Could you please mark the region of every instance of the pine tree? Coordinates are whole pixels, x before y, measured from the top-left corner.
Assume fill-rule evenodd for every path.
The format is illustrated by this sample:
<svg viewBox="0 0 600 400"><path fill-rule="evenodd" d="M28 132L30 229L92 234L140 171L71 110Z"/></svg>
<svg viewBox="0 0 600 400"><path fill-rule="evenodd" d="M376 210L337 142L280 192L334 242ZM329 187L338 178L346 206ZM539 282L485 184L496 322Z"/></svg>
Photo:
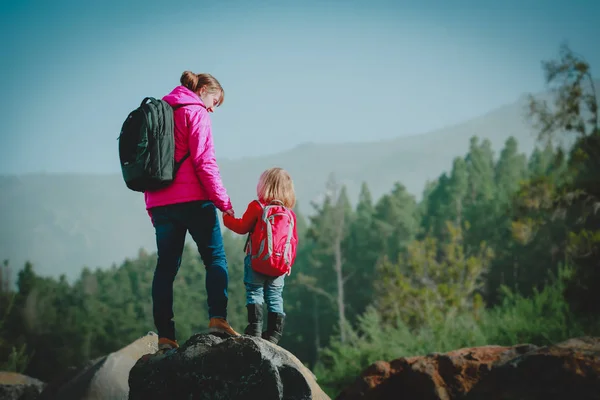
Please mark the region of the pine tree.
<svg viewBox="0 0 600 400"><path fill-rule="evenodd" d="M494 167L493 152L491 148L491 143L488 139L484 139L480 146L478 137L475 136L470 139L470 149L466 158L468 175L468 191L467 197L469 205L475 205L493 198L494 194Z"/></svg>
<svg viewBox="0 0 600 400"><path fill-rule="evenodd" d="M423 235L431 235L437 238L442 238L445 233L446 222L448 219L446 214L450 196L450 180L447 174L443 173L435 183L424 203L426 203L426 211L422 218Z"/></svg>
<svg viewBox="0 0 600 400"><path fill-rule="evenodd" d="M344 252L349 273L347 283L347 292L352 294L346 297L352 321L363 312L372 299L373 292L372 283L374 278L375 268L379 254L377 249L380 238L373 221L374 207L371 194L366 182L362 184L354 217L349 228L349 234L344 244Z"/></svg>
<svg viewBox="0 0 600 400"><path fill-rule="evenodd" d="M314 244L312 253L309 261L312 265L313 275L300 274L297 281L315 293L327 299L334 309L338 322L337 326L341 341L345 341L347 328L345 284L350 275L346 268L346 255L343 250L353 218L352 211L345 187L339 185L333 174L331 174L326 185L326 195L322 206L314 205L316 209L316 214L310 218L311 222L306 238Z"/></svg>
<svg viewBox="0 0 600 400"><path fill-rule="evenodd" d="M377 283L376 308L388 324L401 320L413 327L439 322L447 318L448 314L472 311L483 303L478 291L484 286L482 276L493 256L492 250L482 243L477 252L469 254L465 248L463 241L463 230L449 222L446 229L449 234L449 239L445 244L432 237L410 243L407 251L397 263L385 261L379 267Z"/></svg>
<svg viewBox="0 0 600 400"><path fill-rule="evenodd" d="M409 193L401 183L396 183L390 193L383 196L376 205L374 217L375 221L375 229L380 232L381 242L381 254L392 260L396 260L399 254L405 250L407 245L414 239L419 231L419 218L417 204L414 196Z"/></svg>
<svg viewBox="0 0 600 400"><path fill-rule="evenodd" d="M545 176L549 174L555 153L554 148L551 143L547 143L541 151L537 146L533 151L528 164L529 175L534 178Z"/></svg>
<svg viewBox="0 0 600 400"><path fill-rule="evenodd" d="M458 226L463 225L465 202L468 193L469 181L468 168L464 159L458 157L454 159L452 171L448 184L449 200L449 208L447 216L447 220L454 220L454 223Z"/></svg>
<svg viewBox="0 0 600 400"><path fill-rule="evenodd" d="M568 169L563 172L568 177L560 183L560 189L553 201L553 214L561 216L570 229L565 242L565 254L568 260L577 266L568 293L570 301L578 310L588 312L594 316L600 309L600 234L600 218L597 211L600 207L600 187L598 179L600 172L600 116L597 81L595 81L589 63L580 56L576 54L566 45L561 46L558 59L543 62L543 66L547 84L553 91L553 106L549 106L546 101L530 98L530 114L539 129L538 139L550 143L557 139L575 137L575 143L570 152L567 163ZM553 166L556 170L562 160L556 157Z"/></svg>
<svg viewBox="0 0 600 400"><path fill-rule="evenodd" d="M514 137L510 137L506 142L496 166L495 171L496 192L500 202L506 204L517 190L520 184L527 176L527 160L525 154L518 154L518 143Z"/></svg>

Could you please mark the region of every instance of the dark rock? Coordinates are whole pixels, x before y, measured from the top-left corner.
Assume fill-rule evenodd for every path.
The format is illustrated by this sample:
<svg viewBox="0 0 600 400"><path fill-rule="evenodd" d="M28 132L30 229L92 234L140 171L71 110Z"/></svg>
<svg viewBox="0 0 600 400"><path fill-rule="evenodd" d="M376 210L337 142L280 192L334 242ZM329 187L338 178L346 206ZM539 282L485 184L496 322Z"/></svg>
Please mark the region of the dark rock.
<svg viewBox="0 0 600 400"><path fill-rule="evenodd" d="M379 361L366 368L354 383L337 396L336 400L379 399L462 400L557 400L561 399L600 400L600 338L583 337L544 347L529 345L519 345L510 347L488 346L456 350L448 353L397 359L390 362Z"/></svg>
<svg viewBox="0 0 600 400"><path fill-rule="evenodd" d="M371 365L356 379L354 383L339 394L336 400L378 399L376 400L395 399L443 400L457 399L468 393L477 382L489 373L494 363L506 361L537 347L530 345L520 345L512 347L489 346L459 349L444 354L440 353L404 358L399 358L390 362L379 361Z"/></svg>
<svg viewBox="0 0 600 400"><path fill-rule="evenodd" d="M298 400L303 399L330 399L317 385L315 376L292 354L280 347L262 339L250 336L224 337L204 333L192 336L184 345L163 355L154 355L150 357L142 357L131 370L129 378L130 393L128 398L133 400L164 399L209 399L213 400L226 399Z"/></svg>
<svg viewBox="0 0 600 400"><path fill-rule="evenodd" d="M494 367L490 373L476 385L465 398L465 400L502 400L506 399L525 400L557 400L561 399L595 400L600 399L600 338L583 337L573 339L554 345L542 347Z"/></svg>
<svg viewBox="0 0 600 400"><path fill-rule="evenodd" d="M18 373L10 372L0 372L0 399L5 400L34 400L38 398L44 387L45 383L36 379Z"/></svg>

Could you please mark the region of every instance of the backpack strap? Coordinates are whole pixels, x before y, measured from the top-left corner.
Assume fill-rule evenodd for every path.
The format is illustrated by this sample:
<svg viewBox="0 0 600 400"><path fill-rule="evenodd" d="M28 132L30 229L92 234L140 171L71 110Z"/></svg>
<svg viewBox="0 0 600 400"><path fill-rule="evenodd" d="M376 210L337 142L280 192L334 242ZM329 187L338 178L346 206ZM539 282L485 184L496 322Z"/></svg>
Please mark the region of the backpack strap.
<svg viewBox="0 0 600 400"><path fill-rule="evenodd" d="M175 175L185 160L190 156L190 152L188 151L181 160L175 162L174 173ZM174 111L183 107L191 105L199 105L204 108L206 109L206 108L203 104L195 103L191 103L187 104L178 104L174 106L170 106L172 107ZM147 98L141 103L144 104Z"/></svg>
<svg viewBox="0 0 600 400"><path fill-rule="evenodd" d="M152 97L145 97L142 101L140 105L141 108L149 99L151 101L156 100Z"/></svg>
<svg viewBox="0 0 600 400"><path fill-rule="evenodd" d="M251 236L253 232L253 229L251 229L248 233L246 241L244 247L246 253L249 254L250 254L251 250ZM261 208L263 210L265 209L264 205L257 199L255 199L254 202L256 202Z"/></svg>
<svg viewBox="0 0 600 400"><path fill-rule="evenodd" d="M293 235L294 225L294 221L291 215L289 215L290 221L289 227L288 228L288 232L284 248L284 260L287 265L290 265L291 263L289 252L289 249Z"/></svg>
<svg viewBox="0 0 600 400"><path fill-rule="evenodd" d="M246 241L244 247L244 251L248 254L250 254L251 248L250 242L251 232L249 232L247 236Z"/></svg>
<svg viewBox="0 0 600 400"><path fill-rule="evenodd" d="M185 160L190 156L190 152L188 151L182 158L181 160L177 162L176 160L175 164L174 169L174 173L175 175Z"/></svg>
<svg viewBox="0 0 600 400"><path fill-rule="evenodd" d="M174 109L172 110L176 110L183 107L193 105L198 105L206 109L206 106L202 104L198 103L188 103L184 104L178 104L174 106L170 106Z"/></svg>

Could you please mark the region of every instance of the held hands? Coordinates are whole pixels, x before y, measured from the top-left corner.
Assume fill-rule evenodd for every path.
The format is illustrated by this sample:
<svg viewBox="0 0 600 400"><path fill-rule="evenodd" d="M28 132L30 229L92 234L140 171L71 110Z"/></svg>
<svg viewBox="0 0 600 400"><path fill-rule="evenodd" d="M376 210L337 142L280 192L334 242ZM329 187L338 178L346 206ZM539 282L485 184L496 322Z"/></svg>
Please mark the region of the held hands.
<svg viewBox="0 0 600 400"><path fill-rule="evenodd" d="M228 215L232 217L235 217L235 213L232 207L231 209L224 211L223 210L223 215Z"/></svg>

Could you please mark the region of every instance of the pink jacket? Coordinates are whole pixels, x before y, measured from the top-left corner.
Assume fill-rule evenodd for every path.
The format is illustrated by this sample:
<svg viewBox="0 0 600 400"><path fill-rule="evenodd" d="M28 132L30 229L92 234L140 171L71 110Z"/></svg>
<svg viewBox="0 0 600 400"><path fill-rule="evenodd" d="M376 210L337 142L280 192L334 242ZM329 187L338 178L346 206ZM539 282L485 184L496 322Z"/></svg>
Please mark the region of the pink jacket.
<svg viewBox="0 0 600 400"><path fill-rule="evenodd" d="M162 99L173 106L180 104L191 104L174 111L175 160L181 160L189 150L190 155L182 164L175 177L173 183L166 188L151 192L144 192L147 211L153 207L199 200L211 200L219 210L224 211L232 208L231 202L222 182L215 156L210 117L199 96L183 86L178 86Z"/></svg>

